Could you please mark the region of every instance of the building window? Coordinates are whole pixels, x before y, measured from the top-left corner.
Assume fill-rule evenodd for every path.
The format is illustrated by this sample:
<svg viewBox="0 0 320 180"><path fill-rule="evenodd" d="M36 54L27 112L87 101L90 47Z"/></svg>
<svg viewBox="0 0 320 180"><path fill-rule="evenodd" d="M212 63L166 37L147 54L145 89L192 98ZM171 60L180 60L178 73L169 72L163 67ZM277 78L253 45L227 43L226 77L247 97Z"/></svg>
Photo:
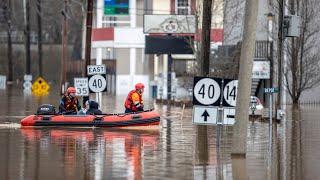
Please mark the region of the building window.
<svg viewBox="0 0 320 180"><path fill-rule="evenodd" d="M176 14L178 14L185 15L190 14L191 8L190 9L191 5L191 1L190 3L191 0L176 0Z"/></svg>

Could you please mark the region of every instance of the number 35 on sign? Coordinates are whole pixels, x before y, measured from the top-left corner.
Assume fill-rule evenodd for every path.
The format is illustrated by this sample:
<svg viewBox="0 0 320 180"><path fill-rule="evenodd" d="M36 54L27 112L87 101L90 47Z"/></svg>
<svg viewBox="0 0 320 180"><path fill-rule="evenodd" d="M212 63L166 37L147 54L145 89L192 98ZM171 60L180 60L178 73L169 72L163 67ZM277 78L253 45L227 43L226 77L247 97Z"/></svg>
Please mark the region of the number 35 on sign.
<svg viewBox="0 0 320 180"><path fill-rule="evenodd" d="M89 78L74 78L74 85L76 89L76 96L88 96L89 94L88 79Z"/></svg>

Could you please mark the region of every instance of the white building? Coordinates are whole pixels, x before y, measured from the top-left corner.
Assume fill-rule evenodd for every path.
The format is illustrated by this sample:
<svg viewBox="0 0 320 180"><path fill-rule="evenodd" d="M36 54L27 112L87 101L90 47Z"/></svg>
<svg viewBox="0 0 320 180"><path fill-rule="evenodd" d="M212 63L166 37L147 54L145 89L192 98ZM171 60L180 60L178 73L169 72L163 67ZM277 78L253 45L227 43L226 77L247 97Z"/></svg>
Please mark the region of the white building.
<svg viewBox="0 0 320 180"><path fill-rule="evenodd" d="M93 20L92 41L92 59L96 59L96 64L101 64L102 60L106 61L110 60L115 61L116 67L116 95L125 95L133 88L135 83L140 82L145 83L145 94L151 94L150 89L151 86L150 81L157 80L158 74L167 74L168 60L167 55L145 55L144 51L145 45L145 35L143 32L143 14L192 14L201 5L195 0L124 0L120 1L112 0L97 0L97 5L95 11ZM218 41L222 41L222 15L220 15L216 18L213 18L212 29L212 40ZM127 8L127 12L120 14L113 8L114 7L104 3L116 3L120 2L120 13ZM163 77L163 91L166 92L166 77ZM212 17L217 17L216 12ZM222 6L222 2L220 3L215 3Z"/></svg>

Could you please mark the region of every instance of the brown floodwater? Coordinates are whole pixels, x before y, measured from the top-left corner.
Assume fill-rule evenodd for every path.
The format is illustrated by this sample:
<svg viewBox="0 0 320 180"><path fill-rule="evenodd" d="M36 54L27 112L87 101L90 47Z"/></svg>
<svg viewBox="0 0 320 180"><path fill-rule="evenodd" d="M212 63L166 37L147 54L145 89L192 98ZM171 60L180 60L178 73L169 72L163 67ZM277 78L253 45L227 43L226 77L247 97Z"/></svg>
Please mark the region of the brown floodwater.
<svg viewBox="0 0 320 180"><path fill-rule="evenodd" d="M310 180L319 179L320 171L320 106L303 106L297 111L288 111L286 120L279 123L275 123L271 126L265 121L256 120L248 122L247 143L247 158L231 157L232 145L232 127L212 126L200 127L192 124L192 109L155 104L152 100L146 100L146 107L155 108L161 115L161 122L159 128L144 128L140 130L128 130L101 128L53 128L42 127L34 128L20 128L19 121L25 116L35 113L36 109L40 104L49 103L57 106L59 99L59 94L53 93L41 98L26 94L20 89L10 88L6 90L0 90L0 179L8 180L13 179L42 179L48 180L65 179L136 179L216 179L220 180L225 179L278 179L288 180L303 179ZM110 95L104 95L101 109L105 112L123 112L123 97L117 97Z"/></svg>

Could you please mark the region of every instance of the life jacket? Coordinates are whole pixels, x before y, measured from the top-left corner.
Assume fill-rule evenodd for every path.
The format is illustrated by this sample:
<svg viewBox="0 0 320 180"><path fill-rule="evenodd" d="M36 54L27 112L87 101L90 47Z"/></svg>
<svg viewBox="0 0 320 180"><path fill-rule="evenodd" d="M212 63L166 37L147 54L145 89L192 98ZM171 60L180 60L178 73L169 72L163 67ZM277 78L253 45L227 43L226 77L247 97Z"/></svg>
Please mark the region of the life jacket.
<svg viewBox="0 0 320 180"><path fill-rule="evenodd" d="M137 91L136 93L136 90L131 90L133 91L130 91L126 99L125 104L125 108L130 109L133 111L138 111L138 109L134 103L132 97L132 96L134 93L138 94L139 98L139 101L140 105L144 105L143 104L141 93L140 95Z"/></svg>
<svg viewBox="0 0 320 180"><path fill-rule="evenodd" d="M77 104L78 106L78 101L76 97L70 98L69 96L65 96L64 99L64 107L66 110L67 111L72 111L76 112L78 111Z"/></svg>

